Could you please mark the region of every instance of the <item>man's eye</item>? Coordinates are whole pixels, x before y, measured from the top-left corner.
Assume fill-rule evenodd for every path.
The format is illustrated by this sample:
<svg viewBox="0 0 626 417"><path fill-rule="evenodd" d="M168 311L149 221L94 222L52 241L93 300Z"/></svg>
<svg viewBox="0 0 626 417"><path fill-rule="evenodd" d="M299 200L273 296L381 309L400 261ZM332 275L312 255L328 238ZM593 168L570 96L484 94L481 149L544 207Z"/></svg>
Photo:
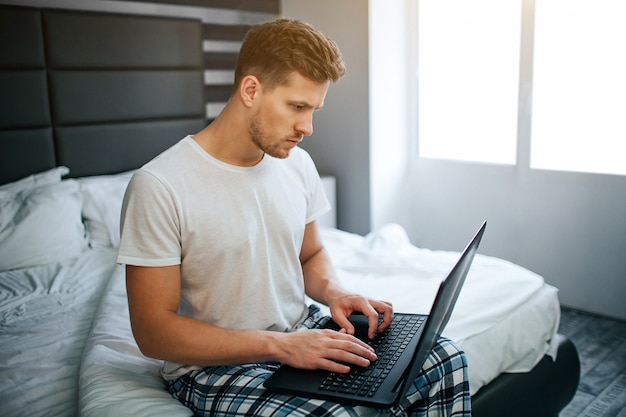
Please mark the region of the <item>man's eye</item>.
<svg viewBox="0 0 626 417"><path fill-rule="evenodd" d="M304 109L304 106L302 105L295 104L293 105L292 105L295 110L300 111Z"/></svg>

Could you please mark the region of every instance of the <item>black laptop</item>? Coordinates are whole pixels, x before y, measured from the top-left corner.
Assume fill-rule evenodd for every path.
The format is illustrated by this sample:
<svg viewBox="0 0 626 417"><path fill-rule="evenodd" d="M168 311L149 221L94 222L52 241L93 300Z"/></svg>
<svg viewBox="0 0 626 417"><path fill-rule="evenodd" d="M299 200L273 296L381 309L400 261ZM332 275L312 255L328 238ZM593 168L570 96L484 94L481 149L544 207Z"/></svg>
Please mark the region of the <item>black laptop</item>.
<svg viewBox="0 0 626 417"><path fill-rule="evenodd" d="M356 336L373 346L379 359L366 368L353 367L350 373L342 374L319 370L304 370L285 365L281 366L265 383L265 387L275 391L304 397L324 399L350 405L359 405L380 408L385 408L397 405L420 372L423 364L447 324L478 247L486 226L484 222L440 286L429 315L395 313L392 323L386 331L378 335L371 341L367 336L368 323L365 315L354 314L349 317L356 330ZM330 320L328 327L338 330L338 326Z"/></svg>

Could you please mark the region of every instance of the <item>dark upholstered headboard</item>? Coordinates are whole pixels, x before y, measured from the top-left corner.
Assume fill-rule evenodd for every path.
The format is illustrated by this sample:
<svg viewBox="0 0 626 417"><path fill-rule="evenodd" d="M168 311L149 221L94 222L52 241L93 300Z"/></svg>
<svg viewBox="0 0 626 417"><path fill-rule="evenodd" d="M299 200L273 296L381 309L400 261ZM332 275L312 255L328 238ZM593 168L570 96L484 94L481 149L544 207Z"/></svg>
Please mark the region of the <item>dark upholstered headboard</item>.
<svg viewBox="0 0 626 417"><path fill-rule="evenodd" d="M61 165L69 167L71 177L121 172L138 167L186 135L195 133L206 125L202 53L202 26L200 20L0 6L0 184Z"/></svg>

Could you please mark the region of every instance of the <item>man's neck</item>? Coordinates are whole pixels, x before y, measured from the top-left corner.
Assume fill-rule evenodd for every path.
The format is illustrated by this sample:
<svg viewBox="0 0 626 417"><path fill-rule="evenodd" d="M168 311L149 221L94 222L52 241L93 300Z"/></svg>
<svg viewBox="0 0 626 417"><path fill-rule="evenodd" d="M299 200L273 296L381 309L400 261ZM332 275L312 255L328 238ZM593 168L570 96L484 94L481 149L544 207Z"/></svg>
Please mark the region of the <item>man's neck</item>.
<svg viewBox="0 0 626 417"><path fill-rule="evenodd" d="M234 112L231 112L227 105L223 112L210 124L192 137L205 151L215 158L221 161L232 165L246 167L257 165L264 158L264 152L255 145L251 139L247 124L243 118L236 116Z"/></svg>

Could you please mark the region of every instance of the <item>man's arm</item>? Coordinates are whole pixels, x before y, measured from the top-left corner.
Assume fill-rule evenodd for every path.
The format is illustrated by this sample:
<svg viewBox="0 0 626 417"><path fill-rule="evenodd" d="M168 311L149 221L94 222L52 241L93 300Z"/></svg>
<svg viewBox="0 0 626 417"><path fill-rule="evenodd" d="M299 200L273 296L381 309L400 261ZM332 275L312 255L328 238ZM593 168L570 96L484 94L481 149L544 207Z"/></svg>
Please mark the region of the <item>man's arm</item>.
<svg viewBox="0 0 626 417"><path fill-rule="evenodd" d="M132 330L139 347L146 356L164 359L184 364L209 365L217 365L268 360L273 359L273 349L268 345L272 340L256 331L233 331L216 327L206 323L177 314L180 298L180 266L148 267L126 266L126 276L130 315ZM253 352L245 349L253 340L256 348Z"/></svg>
<svg viewBox="0 0 626 417"><path fill-rule="evenodd" d="M369 327L368 336L373 339L375 334L385 330L391 322L393 314L393 309L391 303L383 301L374 300L346 291L339 283L328 254L324 249L316 222L311 222L306 226L300 258L303 269L306 293L313 299L329 306L333 320L349 334L354 334L354 328L346 317L355 312L360 312L368 317ZM384 315L382 323L378 324L379 313Z"/></svg>
<svg viewBox="0 0 626 417"><path fill-rule="evenodd" d="M158 267L127 266L127 287L131 324L134 336L142 352L147 356L189 365L211 366L261 362L273 360L306 369L325 369L338 372L347 372L349 367L337 362L342 362L360 366L368 366L375 356L369 347L350 335L328 330L317 330L289 333L255 330L234 330L221 328L177 314L180 297L180 266Z"/></svg>

